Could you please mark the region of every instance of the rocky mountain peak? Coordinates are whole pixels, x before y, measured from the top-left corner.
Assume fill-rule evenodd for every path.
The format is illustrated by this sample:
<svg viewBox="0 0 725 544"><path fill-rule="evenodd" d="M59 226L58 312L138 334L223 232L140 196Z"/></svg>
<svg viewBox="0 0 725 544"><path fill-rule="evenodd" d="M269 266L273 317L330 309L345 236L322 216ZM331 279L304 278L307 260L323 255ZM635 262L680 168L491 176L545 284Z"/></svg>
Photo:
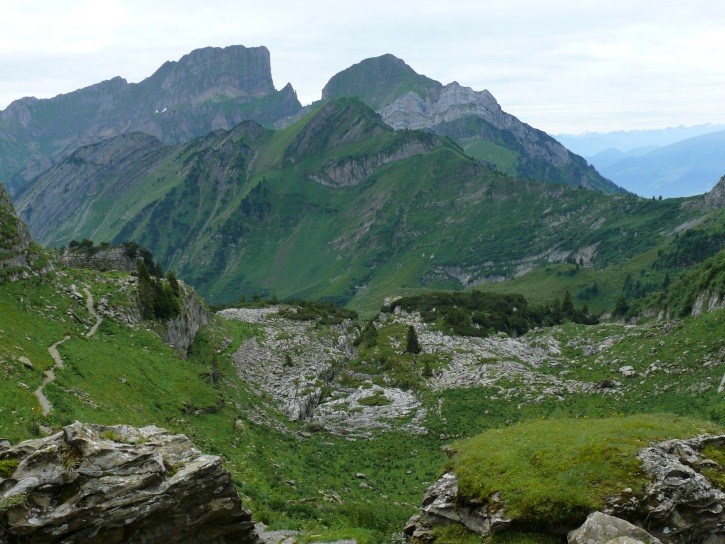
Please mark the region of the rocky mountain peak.
<svg viewBox="0 0 725 544"><path fill-rule="evenodd" d="M621 188L601 176L580 157L569 152L565 147L542 131L536 130L503 110L488 90L477 91L454 82L444 85L416 72L401 60L390 54L362 61L332 77L323 91L323 98L356 96L380 114L385 122L395 130L412 129L425 129L453 139L467 151L467 146L485 141L516 155L516 164L508 167L509 173L521 178L557 182L580 187L593 188L611 193L622 192ZM475 157L490 162L489 158Z"/></svg>
<svg viewBox="0 0 725 544"><path fill-rule="evenodd" d="M357 96L376 111L412 89L416 89L422 95L434 93L441 87L440 83L418 74L402 60L390 54L366 59L333 76L324 87L322 93L322 99Z"/></svg>
<svg viewBox="0 0 725 544"><path fill-rule="evenodd" d="M157 109L188 102L199 104L206 100L214 99L220 95L231 96L262 96L275 92L271 74L270 51L264 46L248 48L240 45L236 45L223 48L209 47L195 50L184 56L178 61L167 61L151 76L138 85L149 86L158 91L149 105Z"/></svg>
<svg viewBox="0 0 725 544"><path fill-rule="evenodd" d="M407 75L417 75L413 69L402 60L391 54L387 54L377 57L366 59L333 76L322 90L322 100L342 96L359 96L370 83L374 85ZM365 76L373 77L372 81ZM352 83L354 87L350 88Z"/></svg>

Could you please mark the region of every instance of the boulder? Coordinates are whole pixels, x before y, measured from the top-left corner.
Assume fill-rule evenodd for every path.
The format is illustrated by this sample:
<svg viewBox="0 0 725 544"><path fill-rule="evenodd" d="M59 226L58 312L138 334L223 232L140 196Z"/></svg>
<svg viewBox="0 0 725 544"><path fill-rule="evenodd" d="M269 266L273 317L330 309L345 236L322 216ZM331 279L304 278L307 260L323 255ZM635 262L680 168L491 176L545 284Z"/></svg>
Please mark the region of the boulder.
<svg viewBox="0 0 725 544"><path fill-rule="evenodd" d="M630 497L614 496L608 498L608 505L604 511L609 514L625 518L646 526L649 532L658 537L664 542L725 542L725 493L708 477L725 470L716 461L707 457L705 450L722 452L725 448L725 435L715 436L703 435L694 438L670 440L655 444L640 451L638 457L642 463L642 470L650 477L650 484L646 487L643 496Z"/></svg>
<svg viewBox="0 0 725 544"><path fill-rule="evenodd" d="M419 513L410 518L404 529L404 534L414 541L429 540L433 538L432 529L437 526L452 523L458 523L475 533L486 536L493 532L506 528L511 522L507 517L498 494L494 495L490 502L479 503L467 502L458 495L458 482L456 476L450 472L445 474L426 490L423 499L423 505Z"/></svg>
<svg viewBox="0 0 725 544"><path fill-rule="evenodd" d="M69 543L108 544L142 542L146 544L163 543L259 543L250 512L245 509L219 457L202 454L186 436L173 434L154 426L144 427L88 425L76 422L57 433L42 439L29 440L3 450L0 456L4 463L0 487L0 542Z"/></svg>
<svg viewBox="0 0 725 544"><path fill-rule="evenodd" d="M569 532L567 539L569 544L634 544L638 543L651 544L661 544L660 540L654 537L641 528L619 518L599 512L595 512L589 515L585 523L577 529Z"/></svg>

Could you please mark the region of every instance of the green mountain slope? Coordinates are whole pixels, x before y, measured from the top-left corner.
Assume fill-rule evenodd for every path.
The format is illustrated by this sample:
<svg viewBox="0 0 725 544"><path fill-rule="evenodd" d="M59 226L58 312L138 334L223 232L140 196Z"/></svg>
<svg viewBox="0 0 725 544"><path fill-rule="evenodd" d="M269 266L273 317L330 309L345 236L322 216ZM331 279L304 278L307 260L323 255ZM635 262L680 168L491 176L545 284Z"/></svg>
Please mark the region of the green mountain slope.
<svg viewBox="0 0 725 544"><path fill-rule="evenodd" d="M454 139L472 156L495 166L499 170L523 179L550 181L600 190L606 193L624 192L621 188L602 176L581 157L572 153L544 132L535 129L502 110L493 96L487 91L476 92L455 82L445 85L417 73L400 59L388 54L362 61L333 76L323 90L322 99L350 96L356 96L381 114L385 122L396 129L426 129Z"/></svg>
<svg viewBox="0 0 725 544"><path fill-rule="evenodd" d="M213 302L228 302L253 293L326 298L335 302L373 309L390 293L407 288L460 288L513 277L543 265L568 261L599 269L623 263L663 244L679 226L708 213L700 203L678 200L652 201L629 195L608 196L559 184L519 181L494 171L464 154L456 144L424 131L392 130L356 98L327 102L288 129L271 132L250 121L229 132L219 131L180 147L142 146L130 136L83 149L36 181L32 199L20 200L19 209L40 242L58 245L81 238L118 242L133 240L146 247ZM80 195L74 206L63 201L62 191ZM62 216L62 222L45 222L43 218ZM121 157L112 165L99 157Z"/></svg>
<svg viewBox="0 0 725 544"><path fill-rule="evenodd" d="M413 92L423 97L433 97L439 95L443 86L438 82L422 75L418 74L402 60L389 53L383 56L366 59L332 77L322 90L322 99L328 99L346 96L351 97L357 97L374 109L379 110L409 92Z"/></svg>

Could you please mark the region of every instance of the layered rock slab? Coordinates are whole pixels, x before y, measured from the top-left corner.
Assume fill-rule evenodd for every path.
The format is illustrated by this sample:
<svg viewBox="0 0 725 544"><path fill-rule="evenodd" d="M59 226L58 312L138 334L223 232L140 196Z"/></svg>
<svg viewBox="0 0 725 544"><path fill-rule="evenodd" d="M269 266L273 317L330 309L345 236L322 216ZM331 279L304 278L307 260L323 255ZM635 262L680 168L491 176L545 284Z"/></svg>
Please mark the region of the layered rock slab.
<svg viewBox="0 0 725 544"><path fill-rule="evenodd" d="M144 427L88 425L75 422L56 434L40 439L29 440L12 447L5 443L0 446L0 542L115 544L120 543L241 543L259 544L250 512L244 508L219 457L202 454L186 436L173 434L154 426Z"/></svg>

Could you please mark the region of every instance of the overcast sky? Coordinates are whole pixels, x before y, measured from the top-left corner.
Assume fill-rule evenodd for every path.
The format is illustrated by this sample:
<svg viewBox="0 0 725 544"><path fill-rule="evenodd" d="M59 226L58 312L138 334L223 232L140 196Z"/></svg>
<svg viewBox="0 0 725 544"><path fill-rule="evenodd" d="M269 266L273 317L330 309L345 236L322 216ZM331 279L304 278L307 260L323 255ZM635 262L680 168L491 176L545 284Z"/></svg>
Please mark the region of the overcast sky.
<svg viewBox="0 0 725 544"><path fill-rule="evenodd" d="M0 7L0 110L21 96L52 97L120 75L132 83L148 77L166 60L175 60L194 49L207 46L266 45L271 53L273 77L277 89L291 82L303 104L319 99L322 87L332 75L366 58L391 53L405 60L413 69L445 84L454 81L477 90L489 89L504 109L529 124L553 134L638 129L725 122L725 3L721 0L571 0L440 1L374 0L355 2L312 0L189 0L152 2L131 0L2 0Z"/></svg>

